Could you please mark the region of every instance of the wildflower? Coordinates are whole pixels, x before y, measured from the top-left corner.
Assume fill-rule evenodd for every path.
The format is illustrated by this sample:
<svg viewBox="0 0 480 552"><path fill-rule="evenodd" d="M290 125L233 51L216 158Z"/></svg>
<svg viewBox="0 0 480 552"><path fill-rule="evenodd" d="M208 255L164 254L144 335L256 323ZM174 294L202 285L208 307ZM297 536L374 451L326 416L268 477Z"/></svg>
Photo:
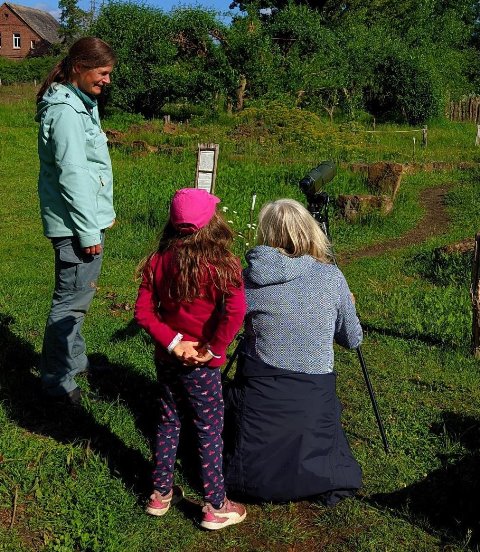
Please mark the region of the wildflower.
<svg viewBox="0 0 480 552"><path fill-rule="evenodd" d="M223 206L222 205L221 210L224 212L228 211L228 207L227 206Z"/></svg>
<svg viewBox="0 0 480 552"><path fill-rule="evenodd" d="M233 224L233 220L228 220L227 222L231 224Z"/></svg>

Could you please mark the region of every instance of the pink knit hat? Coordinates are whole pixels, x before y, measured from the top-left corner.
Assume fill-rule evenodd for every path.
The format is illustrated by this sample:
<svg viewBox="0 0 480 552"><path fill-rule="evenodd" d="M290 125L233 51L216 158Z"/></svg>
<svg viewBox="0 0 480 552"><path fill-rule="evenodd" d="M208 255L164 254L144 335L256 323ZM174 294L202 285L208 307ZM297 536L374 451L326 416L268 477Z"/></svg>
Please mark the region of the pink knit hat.
<svg viewBox="0 0 480 552"><path fill-rule="evenodd" d="M205 190L197 188L185 188L176 191L172 199L170 210L170 220L173 226L182 233L187 234L191 234L205 226L211 221L216 209L216 204L220 202L219 198L209 193Z"/></svg>

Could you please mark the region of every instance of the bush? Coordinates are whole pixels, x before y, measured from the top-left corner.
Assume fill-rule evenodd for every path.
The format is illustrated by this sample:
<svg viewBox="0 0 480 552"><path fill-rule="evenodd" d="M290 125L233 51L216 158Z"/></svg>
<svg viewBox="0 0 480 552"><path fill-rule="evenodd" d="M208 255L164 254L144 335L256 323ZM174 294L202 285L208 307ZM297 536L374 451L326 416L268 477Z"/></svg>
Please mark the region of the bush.
<svg viewBox="0 0 480 552"><path fill-rule="evenodd" d="M0 57L0 78L3 85L8 85L29 82L36 80L40 83L44 80L50 71L54 66L59 58L49 56L47 57L28 58L20 61L10 60Z"/></svg>
<svg viewBox="0 0 480 552"><path fill-rule="evenodd" d="M434 73L431 68L424 67L420 59L412 53L398 52L391 52L379 61L374 68L375 81L370 89L366 89L366 105L368 110L379 119L418 124L426 122L427 120L440 114L442 110L442 95L438 89Z"/></svg>

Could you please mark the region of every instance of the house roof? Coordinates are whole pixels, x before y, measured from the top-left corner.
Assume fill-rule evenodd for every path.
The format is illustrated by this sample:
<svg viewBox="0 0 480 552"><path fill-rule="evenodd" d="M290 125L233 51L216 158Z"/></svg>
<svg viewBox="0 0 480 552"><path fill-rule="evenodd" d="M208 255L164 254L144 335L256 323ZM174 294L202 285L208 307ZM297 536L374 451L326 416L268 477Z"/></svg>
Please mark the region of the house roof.
<svg viewBox="0 0 480 552"><path fill-rule="evenodd" d="M4 3L33 30L42 38L52 44L60 42L60 39L58 35L59 25L58 21L49 13L41 10L9 3Z"/></svg>

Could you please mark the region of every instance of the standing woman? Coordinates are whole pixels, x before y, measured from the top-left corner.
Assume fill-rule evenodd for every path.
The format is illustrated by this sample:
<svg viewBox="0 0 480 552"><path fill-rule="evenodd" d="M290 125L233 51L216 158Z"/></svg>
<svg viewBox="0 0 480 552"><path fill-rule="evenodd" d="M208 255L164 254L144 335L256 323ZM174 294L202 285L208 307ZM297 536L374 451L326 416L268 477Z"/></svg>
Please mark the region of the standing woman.
<svg viewBox="0 0 480 552"><path fill-rule="evenodd" d="M258 237L260 245L247 252L248 265L244 272L247 312L245 320L245 337L233 385L227 389L225 400L225 481L228 491L267 501L286 501L319 495L327 505L333 505L344 497L353 495L361 484L361 469L351 452L341 425L341 406L336 395L333 342L349 348L358 347L362 340L362 331L346 280L338 268L332 264L328 240L310 213L296 200L282 199L266 204L259 214Z"/></svg>
<svg viewBox="0 0 480 552"><path fill-rule="evenodd" d="M110 46L98 38L86 37L80 39L72 45L67 56L54 67L37 94L37 120L40 124L38 138L40 169L38 186L44 234L51 240L55 255L55 285L50 313L46 324L41 361L41 376L43 388L47 396L75 405L80 402L81 393L74 379L75 375L88 369L89 365L85 350L85 344L81 331L84 318L94 296L102 262L105 230L113 225L115 218L112 195L112 169L107 144L107 138L100 125L97 100L109 82L116 59Z"/></svg>

